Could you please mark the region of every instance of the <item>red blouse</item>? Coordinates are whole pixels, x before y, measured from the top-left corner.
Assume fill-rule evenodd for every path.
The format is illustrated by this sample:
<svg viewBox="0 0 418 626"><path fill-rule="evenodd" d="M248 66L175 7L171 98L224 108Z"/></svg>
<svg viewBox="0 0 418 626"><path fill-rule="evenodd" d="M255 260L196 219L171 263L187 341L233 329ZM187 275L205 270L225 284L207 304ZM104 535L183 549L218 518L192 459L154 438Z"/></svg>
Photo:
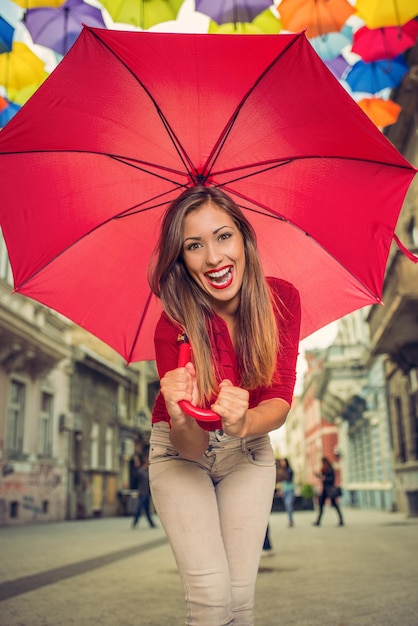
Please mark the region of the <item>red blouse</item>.
<svg viewBox="0 0 418 626"><path fill-rule="evenodd" d="M249 402L249 407L253 408L266 399L281 398L291 404L296 378L296 364L298 352L301 313L299 293L293 285L281 279L273 278L266 278L282 316L276 315L279 332L280 347L277 359L275 382L267 387L261 387L250 391ZM156 326L154 341L155 345L157 367L160 379L168 372L178 367L179 344L177 340L180 330L163 312ZM226 324L222 318L215 314L212 322L212 347L215 359L218 364L221 375L220 381L227 378L235 385L239 385L237 360ZM162 394L158 393L152 414L152 423L163 421L169 422L169 417ZM209 422L197 421L203 429L211 431L222 428L222 420Z"/></svg>

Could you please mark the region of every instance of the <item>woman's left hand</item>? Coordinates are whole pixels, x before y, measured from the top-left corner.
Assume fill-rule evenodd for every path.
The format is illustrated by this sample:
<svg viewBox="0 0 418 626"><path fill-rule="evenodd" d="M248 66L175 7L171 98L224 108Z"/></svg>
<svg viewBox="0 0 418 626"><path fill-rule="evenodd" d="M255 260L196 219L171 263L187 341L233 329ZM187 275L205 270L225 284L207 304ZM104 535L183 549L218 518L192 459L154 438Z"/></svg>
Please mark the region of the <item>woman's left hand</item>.
<svg viewBox="0 0 418 626"><path fill-rule="evenodd" d="M221 416L222 420L222 427L226 435L234 437L239 437L245 425L246 415L249 405L249 395L248 391L239 387L235 387L230 380L226 379L220 383L218 396L216 402L211 406L212 410Z"/></svg>

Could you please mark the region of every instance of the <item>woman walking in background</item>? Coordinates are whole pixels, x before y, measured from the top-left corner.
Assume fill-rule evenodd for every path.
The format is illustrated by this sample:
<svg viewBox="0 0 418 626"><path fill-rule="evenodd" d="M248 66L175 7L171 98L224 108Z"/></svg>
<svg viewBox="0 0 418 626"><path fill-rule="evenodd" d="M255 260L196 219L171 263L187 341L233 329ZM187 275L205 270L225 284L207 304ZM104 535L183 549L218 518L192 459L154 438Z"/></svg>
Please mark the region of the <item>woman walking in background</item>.
<svg viewBox="0 0 418 626"><path fill-rule="evenodd" d="M327 457L322 457L322 466L320 472L315 475L322 480L322 491L318 499L319 511L318 517L316 521L313 525L316 526L320 526L322 516L325 503L328 497L330 499L332 507L336 510L339 520L339 527L344 525L342 514L337 502L337 497L335 489L335 473L331 463Z"/></svg>
<svg viewBox="0 0 418 626"><path fill-rule="evenodd" d="M287 513L288 517L288 527L294 527L293 513L294 499L295 495L293 477L294 473L287 458L284 458L279 461L282 470L282 474L283 478L281 482L281 492L284 503L285 509Z"/></svg>

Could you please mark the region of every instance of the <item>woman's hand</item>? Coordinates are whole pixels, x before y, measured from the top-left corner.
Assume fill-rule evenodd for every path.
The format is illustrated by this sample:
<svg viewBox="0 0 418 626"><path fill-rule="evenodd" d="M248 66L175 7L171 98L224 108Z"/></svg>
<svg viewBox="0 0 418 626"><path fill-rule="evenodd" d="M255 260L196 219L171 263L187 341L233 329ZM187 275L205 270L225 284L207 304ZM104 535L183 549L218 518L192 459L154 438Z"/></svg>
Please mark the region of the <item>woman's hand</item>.
<svg viewBox="0 0 418 626"><path fill-rule="evenodd" d="M249 404L249 395L248 391L239 387L235 387L230 380L226 379L220 383L218 396L216 402L211 406L212 410L221 416L222 420L222 427L226 435L234 437L239 437L245 426L246 416Z"/></svg>
<svg viewBox="0 0 418 626"><path fill-rule="evenodd" d="M172 427L179 425L184 425L190 418L183 412L178 403L182 400L186 400L195 404L197 397L196 372L193 364L190 361L185 367L181 367L167 372L160 382L161 392L164 398L167 409L171 419L171 423Z"/></svg>

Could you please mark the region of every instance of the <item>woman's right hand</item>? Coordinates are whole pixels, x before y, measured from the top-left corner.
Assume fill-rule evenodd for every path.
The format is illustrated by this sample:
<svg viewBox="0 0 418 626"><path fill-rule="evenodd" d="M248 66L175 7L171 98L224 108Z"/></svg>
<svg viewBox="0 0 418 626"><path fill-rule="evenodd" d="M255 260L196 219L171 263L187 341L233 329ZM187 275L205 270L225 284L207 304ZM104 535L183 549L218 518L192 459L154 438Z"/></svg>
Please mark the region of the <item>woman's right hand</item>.
<svg viewBox="0 0 418 626"><path fill-rule="evenodd" d="M183 367L177 368L166 373L160 382L161 392L164 398L167 409L171 419L171 427L184 425L188 420L193 419L186 415L179 405L180 400L186 400L196 405L197 396L196 372L193 364L190 362Z"/></svg>

